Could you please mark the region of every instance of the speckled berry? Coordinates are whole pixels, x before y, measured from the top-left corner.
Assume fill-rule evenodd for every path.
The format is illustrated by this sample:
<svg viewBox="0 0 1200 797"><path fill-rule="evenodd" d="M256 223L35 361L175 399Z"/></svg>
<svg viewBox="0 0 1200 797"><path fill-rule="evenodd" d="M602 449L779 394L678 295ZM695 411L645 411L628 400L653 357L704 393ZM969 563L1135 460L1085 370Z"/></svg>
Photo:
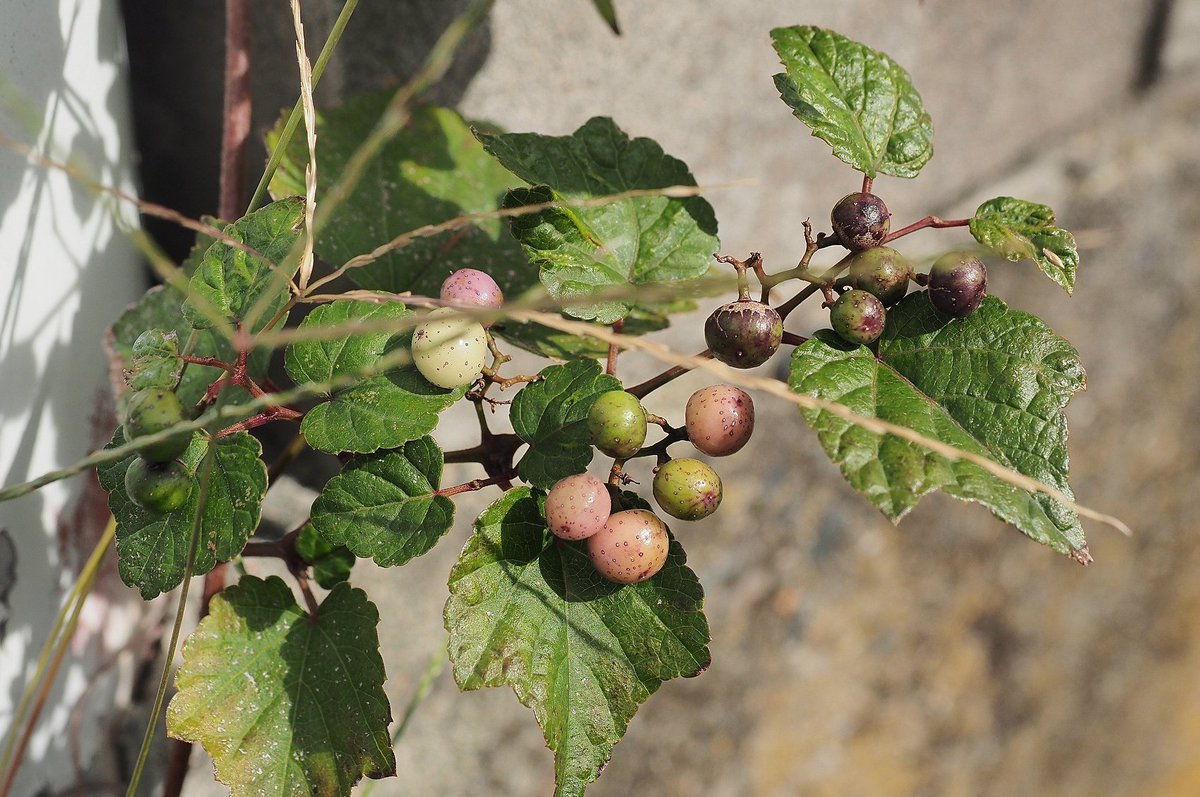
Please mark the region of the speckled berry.
<svg viewBox="0 0 1200 797"><path fill-rule="evenodd" d="M854 288L867 291L880 300L885 307L892 306L905 296L909 286L909 282L915 275L913 267L909 260L892 248L884 246L878 246L852 255L849 264L848 283Z"/></svg>
<svg viewBox="0 0 1200 797"><path fill-rule="evenodd" d="M885 310L880 300L866 291L855 289L844 293L833 305L830 311L830 322L833 329L843 339L852 344L868 344L876 340L882 333L885 323Z"/></svg>
<svg viewBox="0 0 1200 797"><path fill-rule="evenodd" d="M741 368L751 368L766 362L775 352L781 343L783 332L782 319L774 309L762 303L746 299L725 304L713 312L706 321L704 329L706 344L718 360L732 367Z"/></svg>
<svg viewBox="0 0 1200 797"><path fill-rule="evenodd" d="M695 521L711 515L720 505L722 498L722 486L719 476L709 465L696 459L681 458L672 460L658 468L653 481L653 494L660 508L669 515L684 520Z"/></svg>
<svg viewBox="0 0 1200 797"><path fill-rule="evenodd" d="M835 205L831 213L831 221L835 235L841 244L852 251L862 251L882 244L888 233L890 226L890 215L884 202L877 196L867 193L853 193L845 196Z"/></svg>
<svg viewBox="0 0 1200 797"><path fill-rule="evenodd" d="M501 289L493 278L485 272L468 268L456 270L443 282L439 297L444 301L459 305L496 309L502 306L504 299Z"/></svg>
<svg viewBox="0 0 1200 797"><path fill-rule="evenodd" d="M125 485L126 493L132 501L143 508L153 512L164 514L177 510L186 504L192 492L193 477L180 462L174 460L163 463L151 463L139 457L132 461L125 474Z"/></svg>
<svg viewBox="0 0 1200 797"><path fill-rule="evenodd" d="M587 540L588 552L594 567L607 580L622 584L635 584L649 579L661 570L666 561L669 547L669 538L665 524L649 510L634 509L613 513L602 529Z"/></svg>
<svg viewBox="0 0 1200 797"><path fill-rule="evenodd" d="M736 387L728 385L714 385L697 390L688 400L685 411L685 425L692 445L702 452L711 456L726 456L739 451L749 440L754 428L755 414L753 401L747 393Z"/></svg>
<svg viewBox="0 0 1200 797"><path fill-rule="evenodd" d="M932 265L929 272L928 289L929 298L935 308L947 315L957 318L967 317L977 310L986 294L987 282L986 267L979 258L969 253L952 252L938 258Z"/></svg>
<svg viewBox="0 0 1200 797"><path fill-rule="evenodd" d="M628 458L639 451L646 438L647 426L646 414L636 396L621 390L614 390L602 394L595 399L589 411L587 422L593 445L607 455L620 459Z"/></svg>
<svg viewBox="0 0 1200 797"><path fill-rule="evenodd" d="M568 540L583 540L598 532L609 519L612 509L612 500L605 483L590 474L577 474L562 479L551 488L547 496L544 509L548 527L558 537Z"/></svg>
<svg viewBox="0 0 1200 797"><path fill-rule="evenodd" d="M138 391L131 396L126 405L123 432L127 441L159 433L183 421L183 406L173 391L160 387L150 387ZM193 434L188 432L171 436L166 440L141 449L140 456L152 462L167 462L182 454L190 444Z"/></svg>
<svg viewBox="0 0 1200 797"><path fill-rule="evenodd" d="M463 316L451 308L439 308L428 314L427 320L416 327L412 340L412 354L417 370L431 383L439 387L451 389L471 384L478 377L485 363L488 352L486 332L481 324Z"/></svg>

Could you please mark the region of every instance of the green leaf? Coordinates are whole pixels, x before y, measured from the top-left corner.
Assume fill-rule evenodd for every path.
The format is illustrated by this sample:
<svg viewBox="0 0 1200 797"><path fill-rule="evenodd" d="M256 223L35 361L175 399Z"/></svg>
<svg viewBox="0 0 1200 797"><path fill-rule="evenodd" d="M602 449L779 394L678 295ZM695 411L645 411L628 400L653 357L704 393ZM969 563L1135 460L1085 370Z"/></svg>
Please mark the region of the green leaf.
<svg viewBox="0 0 1200 797"><path fill-rule="evenodd" d="M328 544L310 523L305 525L296 539L296 552L311 567L314 580L323 588L328 590L348 579L357 557L345 546Z"/></svg>
<svg viewBox="0 0 1200 797"><path fill-rule="evenodd" d="M587 416L592 404L600 394L621 389L621 384L615 377L604 374L599 363L593 360L577 360L561 365L549 366L541 371L542 381L530 384L518 393L511 406L510 417L514 432L530 446L518 465L519 477L536 487L547 489L564 477L585 471L594 453L587 425Z"/></svg>
<svg viewBox="0 0 1200 797"><path fill-rule="evenodd" d="M194 475L210 444L216 447L193 574L200 575L241 553L247 540L258 526L267 479L259 442L248 433L241 432L219 438L196 434L180 460ZM144 599L148 600L179 585L184 578L194 518L197 511L200 489L194 489L187 503L173 512L161 514L141 508L130 499L125 490L125 472L135 459L135 455L97 468L100 484L109 494L109 506L117 522L116 539L119 573L124 583L139 589ZM109 448L126 442L119 428Z"/></svg>
<svg viewBox="0 0 1200 797"><path fill-rule="evenodd" d="M595 780L637 709L666 679L698 675L709 665L708 624L702 612L703 592L678 543L673 540L666 564L656 576L640 584L623 587L603 580L591 565L585 543L558 542L548 531L540 505L545 499L519 487L506 493L479 517L473 535L451 573L444 621L450 634L449 653L456 682L463 691L509 684L523 704L531 708L555 757L556 796L582 795L587 784Z"/></svg>
<svg viewBox="0 0 1200 797"><path fill-rule="evenodd" d="M786 71L774 77L777 89L796 117L810 127L813 135L829 143L838 158L873 179L878 173L907 178L915 177L932 155L933 125L907 72L887 56L834 32L809 26L797 26L771 30L773 45Z"/></svg>
<svg viewBox="0 0 1200 797"><path fill-rule="evenodd" d="M288 586L280 578L246 577L213 598L210 612L183 646L183 663L176 677L177 692L167 711L167 730L172 737L202 745L214 761L217 779L232 788L232 797L331 797L348 794L360 777L380 778L395 775L395 760L387 729L392 716L382 687L385 675L377 634L378 610L362 591L345 584L336 585L311 619L296 603Z"/></svg>
<svg viewBox="0 0 1200 797"><path fill-rule="evenodd" d="M356 556L373 558L378 565L386 567L404 564L431 549L453 524L454 504L448 497L431 495L439 486L443 464L442 451L429 436L405 443L404 448L355 459L343 472L329 481L313 505L311 523L326 542L332 545L346 545Z"/></svg>
<svg viewBox="0 0 1200 797"><path fill-rule="evenodd" d="M323 259L336 265L365 253L403 233L465 215L497 210L506 190L520 183L483 150L466 122L453 110L436 107L413 108L411 119L368 166L356 190L341 204L317 239L314 251ZM418 239L370 264L347 273L360 286L369 289L437 296L442 282L455 269L469 267L489 273L511 299L536 282L536 273L499 219L489 219L447 233ZM379 119L393 92L355 98L339 109L317 112L318 191L328 191ZM304 134L295 135L270 187L274 197L304 193L307 147ZM267 135L268 148L274 148L287 115Z"/></svg>
<svg viewBox="0 0 1200 797"><path fill-rule="evenodd" d="M137 302L126 309L106 334L106 346L117 369L129 367L134 358L132 346L141 333L149 329L159 329L175 333L179 347L183 349L190 340L191 346L186 352L198 358L209 357L230 363L236 359L236 353L224 338L212 330L195 330L180 311L185 295L169 286L155 286L147 291ZM187 364L175 391L185 407L194 406L204 395L207 387L223 375L221 369ZM206 236L198 235L197 242L180 269L188 276L194 273L213 240ZM259 380L265 376L271 352L261 348L250 352L246 368L252 379ZM251 398L241 387L231 386L222 391L222 400L230 404L243 403ZM217 219L203 218L206 223L223 226Z"/></svg>
<svg viewBox="0 0 1200 797"><path fill-rule="evenodd" d="M1042 271L1069 295L1073 293L1079 256L1074 238L1070 232L1054 226L1055 212L1047 206L1008 197L999 197L983 202L969 223L970 230L977 241L998 253L1009 261L1033 260Z"/></svg>
<svg viewBox="0 0 1200 797"><path fill-rule="evenodd" d="M615 35L621 35L621 32L617 17L615 8L612 0L591 0L597 12L606 23Z"/></svg>
<svg viewBox="0 0 1200 797"><path fill-rule="evenodd" d="M448 390L431 385L411 364L334 389L328 400L307 412L300 428L311 447L329 453L369 453L382 448L395 448L430 433L437 425L440 413L463 396L465 389ZM331 341L295 342L285 352L285 370L298 385L306 382L325 383L336 377L358 374L372 367L386 354L410 347L412 329L399 332L377 331L352 334ZM338 301L316 308L300 326L300 330L328 326L398 322L414 314L400 303L376 303L364 301Z"/></svg>
<svg viewBox="0 0 1200 797"><path fill-rule="evenodd" d="M822 332L793 352L789 384L793 391L842 404L856 413L901 425L962 450L982 455L1071 495L1068 480L1067 427L1063 409L1072 395L1086 384L1077 351L1034 316L1010 310L995 297L986 297L979 310L964 320L949 320L935 310L924 292L908 296L889 312L876 357L868 348L845 345L832 332ZM977 501L1033 539L1083 561L1088 560L1083 532L1075 515L1052 499L1017 488L965 461L952 461L891 435L880 436L824 412L807 410L802 413L848 481L895 523L925 494L938 488L959 499Z"/></svg>
<svg viewBox="0 0 1200 797"><path fill-rule="evenodd" d="M268 296L266 311L259 318L252 331L260 330L287 299L287 283L279 274L280 269L289 277L296 271L297 262L283 268L284 260L299 237L305 204L299 196L275 202L249 214L222 230L227 236L246 245L259 254L261 258L219 241L213 243L205 253L189 284L189 297L183 306L183 313L195 329L210 329L213 323L204 310L209 307L231 324L238 324L262 296ZM202 297L202 304L190 297Z"/></svg>
<svg viewBox="0 0 1200 797"><path fill-rule="evenodd" d="M674 198L654 196L623 200L598 207L551 209L511 219L511 229L531 260L540 267L540 279L555 300L575 302L564 308L569 315L608 324L625 317L636 304L636 296L579 304L602 291L648 283L693 279L706 274L718 245L717 224L711 206L700 197ZM595 117L568 136L556 137L533 134L478 134L485 148L499 159L503 165L535 187L510 191L505 206L602 197L635 189L652 189L696 183L685 163L666 154L657 143L647 138L630 139L610 118Z"/></svg>
<svg viewBox="0 0 1200 797"><path fill-rule="evenodd" d="M492 325L491 331L497 336L518 347L542 356L561 360L605 358L608 351L608 344L596 338L574 335L535 323L516 323L505 320ZM621 333L629 335L640 335L668 328L670 321L667 315L652 308L636 307L625 320ZM689 300L670 305L670 312L688 312L695 309L695 304Z"/></svg>

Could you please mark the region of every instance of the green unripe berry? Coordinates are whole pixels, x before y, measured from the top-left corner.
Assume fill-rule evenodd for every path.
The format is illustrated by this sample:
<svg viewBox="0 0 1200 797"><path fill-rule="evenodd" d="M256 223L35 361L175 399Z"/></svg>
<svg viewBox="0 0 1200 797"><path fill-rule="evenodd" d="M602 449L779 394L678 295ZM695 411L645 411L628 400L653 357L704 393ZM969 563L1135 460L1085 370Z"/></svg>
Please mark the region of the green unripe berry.
<svg viewBox="0 0 1200 797"><path fill-rule="evenodd" d="M880 300L866 291L855 289L844 293L833 305L830 311L830 323L835 332L844 340L850 343L866 345L875 341L883 332L885 321L885 310Z"/></svg>
<svg viewBox="0 0 1200 797"><path fill-rule="evenodd" d="M132 501L143 508L161 514L169 513L182 507L187 503L192 491L193 477L180 462L174 460L162 463L151 463L139 457L132 461L125 474L125 486L126 492Z"/></svg>
<svg viewBox="0 0 1200 797"><path fill-rule="evenodd" d="M596 398L589 411L587 422L593 445L606 454L618 459L629 458L639 451L646 438L647 428L646 414L637 397L622 390L616 390L601 394Z"/></svg>
<svg viewBox="0 0 1200 797"><path fill-rule="evenodd" d="M892 248L884 246L878 246L857 253L851 257L849 264L849 275L848 283L854 288L866 291L880 300L885 307L891 306L903 298L908 289L909 282L916 275L913 266L905 257Z"/></svg>
<svg viewBox="0 0 1200 797"><path fill-rule="evenodd" d="M183 421L183 406L173 391L160 387L150 387L138 391L127 402L123 427L124 435L127 441L161 432ZM141 449L140 456L152 462L167 462L181 455L188 448L193 435L189 432L172 436L163 442Z"/></svg>
<svg viewBox="0 0 1200 797"><path fill-rule="evenodd" d="M722 498L722 485L717 473L707 464L696 459L682 458L672 460L659 467L653 481L653 493L656 501L662 510L671 516L684 520L699 520L712 514L720 505Z"/></svg>

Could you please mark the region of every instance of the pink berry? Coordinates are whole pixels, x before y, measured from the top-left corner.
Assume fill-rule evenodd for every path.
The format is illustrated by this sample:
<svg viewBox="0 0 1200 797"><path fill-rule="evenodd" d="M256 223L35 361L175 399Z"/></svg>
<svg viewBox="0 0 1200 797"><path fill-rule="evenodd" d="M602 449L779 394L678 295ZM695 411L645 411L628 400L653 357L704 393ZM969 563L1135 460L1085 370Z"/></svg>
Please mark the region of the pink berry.
<svg viewBox="0 0 1200 797"><path fill-rule="evenodd" d="M609 519L612 505L610 495L605 484L597 478L588 474L577 474L565 478L556 483L550 490L545 503L545 514L550 531L560 538L567 540L582 540L590 537L602 529Z"/></svg>
<svg viewBox="0 0 1200 797"><path fill-rule="evenodd" d="M666 525L650 511L637 509L613 513L602 529L587 540L589 556L596 570L607 580L622 584L635 584L650 578L663 568L668 554L669 540Z"/></svg>
<svg viewBox="0 0 1200 797"><path fill-rule="evenodd" d="M466 268L456 271L447 278L441 287L440 298L444 301L461 306L475 306L492 309L497 309L502 306L504 297L496 281L490 275L478 270Z"/></svg>
<svg viewBox="0 0 1200 797"><path fill-rule="evenodd" d="M747 393L732 385L715 385L698 390L688 400L685 411L685 423L692 445L702 452L711 456L725 456L737 452L748 442L754 429L755 415L753 401Z"/></svg>

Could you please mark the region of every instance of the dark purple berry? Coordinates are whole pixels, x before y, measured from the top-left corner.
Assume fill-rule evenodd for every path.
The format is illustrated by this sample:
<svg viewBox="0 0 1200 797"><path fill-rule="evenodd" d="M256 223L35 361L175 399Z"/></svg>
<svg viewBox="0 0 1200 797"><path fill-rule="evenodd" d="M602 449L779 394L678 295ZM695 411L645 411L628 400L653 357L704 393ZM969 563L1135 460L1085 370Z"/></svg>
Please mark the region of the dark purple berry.
<svg viewBox="0 0 1200 797"><path fill-rule="evenodd" d="M718 360L732 367L741 368L751 368L766 362L778 348L782 340L783 328L782 319L774 309L762 303L746 299L742 299L722 306L713 312L706 321L704 331L707 346Z"/></svg>
<svg viewBox="0 0 1200 797"><path fill-rule="evenodd" d="M937 259L931 267L928 282L928 292L931 303L942 313L957 318L964 318L972 314L979 306L986 294L987 280L985 265L979 258L969 253L951 252Z"/></svg>
<svg viewBox="0 0 1200 797"><path fill-rule="evenodd" d="M849 343L866 345L874 341L883 333L885 321L885 310L880 300L866 291L855 289L847 292L834 302L830 312L830 323L835 332Z"/></svg>
<svg viewBox="0 0 1200 797"><path fill-rule="evenodd" d="M890 215L884 202L878 197L872 194L859 192L846 195L834 207L831 213L831 222L838 241L845 247L853 251L862 251L882 244L888 233L890 226Z"/></svg>
<svg viewBox="0 0 1200 797"><path fill-rule="evenodd" d="M903 298L908 289L908 283L915 275L913 267L909 260L890 247L878 246L854 254L850 259L848 283L851 287L866 291L880 300L885 307L891 306Z"/></svg>

